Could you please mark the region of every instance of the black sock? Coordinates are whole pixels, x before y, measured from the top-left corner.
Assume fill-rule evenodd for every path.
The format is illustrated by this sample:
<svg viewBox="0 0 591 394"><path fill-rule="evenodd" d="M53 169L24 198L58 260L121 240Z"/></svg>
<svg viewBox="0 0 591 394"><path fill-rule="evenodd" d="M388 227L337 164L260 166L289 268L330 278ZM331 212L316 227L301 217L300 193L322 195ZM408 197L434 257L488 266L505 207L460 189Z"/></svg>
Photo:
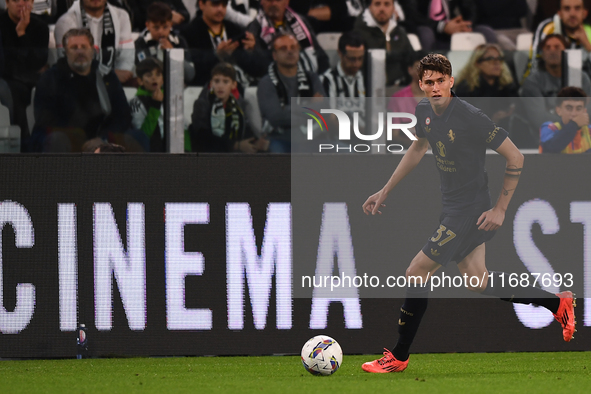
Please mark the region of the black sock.
<svg viewBox="0 0 591 394"><path fill-rule="evenodd" d="M489 278L486 289L481 293L484 295L496 296L502 300L514 303L531 304L541 305L556 315L560 304L560 299L551 293L536 287L523 287L519 286L513 287L509 286L509 274L500 272L489 271ZM491 287L491 282L495 285Z"/></svg>
<svg viewBox="0 0 591 394"><path fill-rule="evenodd" d="M423 316L427 308L428 300L428 287L426 283L424 286L409 284L406 289L406 297L401 309L398 325L399 338L397 343L392 352L395 358L400 361L407 361L409 354L409 350L418 329Z"/></svg>

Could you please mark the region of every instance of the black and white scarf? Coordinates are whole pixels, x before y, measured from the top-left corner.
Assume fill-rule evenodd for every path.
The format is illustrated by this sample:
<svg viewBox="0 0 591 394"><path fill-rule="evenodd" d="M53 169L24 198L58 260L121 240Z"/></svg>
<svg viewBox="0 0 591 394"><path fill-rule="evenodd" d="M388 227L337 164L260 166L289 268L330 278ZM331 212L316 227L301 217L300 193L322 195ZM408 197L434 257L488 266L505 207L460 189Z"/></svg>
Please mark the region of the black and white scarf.
<svg viewBox="0 0 591 394"><path fill-rule="evenodd" d="M273 62L269 65L268 74L276 90L282 107L286 105L290 104L287 90L284 84L278 76L278 69L276 63ZM312 82L309 75L299 62L296 76L298 85L298 97L312 97Z"/></svg>
<svg viewBox="0 0 591 394"><path fill-rule="evenodd" d="M311 33L299 15L288 7L287 7L284 14L284 18L285 24L276 28L272 22L267 18L262 9L259 9L256 19L261 27L260 37L267 45L270 50L273 39L278 31L288 32L293 34L299 42L301 50L300 57L302 64L307 71L317 72L318 68L318 63L316 57L316 53Z"/></svg>
<svg viewBox="0 0 591 394"><path fill-rule="evenodd" d="M115 47L115 30L113 20L107 3L105 7L103 15L103 25L101 43L101 49L98 55L99 65L99 69L104 76L112 69L114 61L116 48ZM82 22L84 28L89 28L89 24L88 17L83 6L83 1L80 1L80 7Z"/></svg>
<svg viewBox="0 0 591 394"><path fill-rule="evenodd" d="M213 90L211 90L209 99L212 103L210 120L212 128L212 133L218 137L226 136L230 141L239 141L245 138L246 125L245 123L244 114L235 97L231 94L224 107L223 102L215 96Z"/></svg>
<svg viewBox="0 0 591 394"><path fill-rule="evenodd" d="M363 76L361 72L357 72L356 76L347 76L342 70L340 63L337 66L327 71L323 76L324 79L323 84L326 94L330 97L365 97L366 95L365 85Z"/></svg>

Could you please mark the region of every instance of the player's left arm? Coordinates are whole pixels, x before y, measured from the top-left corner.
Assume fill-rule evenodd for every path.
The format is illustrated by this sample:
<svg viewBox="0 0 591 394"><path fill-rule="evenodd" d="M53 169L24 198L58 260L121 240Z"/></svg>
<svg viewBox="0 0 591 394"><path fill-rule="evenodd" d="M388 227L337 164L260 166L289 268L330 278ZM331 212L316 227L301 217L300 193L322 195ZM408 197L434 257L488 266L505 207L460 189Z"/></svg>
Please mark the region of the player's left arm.
<svg viewBox="0 0 591 394"><path fill-rule="evenodd" d="M492 231L498 229L503 223L505 217L505 213L519 181L524 161L524 156L508 137L506 138L496 150L500 154L506 159L506 166L502 189L499 197L494 207L481 215L478 220L479 230Z"/></svg>

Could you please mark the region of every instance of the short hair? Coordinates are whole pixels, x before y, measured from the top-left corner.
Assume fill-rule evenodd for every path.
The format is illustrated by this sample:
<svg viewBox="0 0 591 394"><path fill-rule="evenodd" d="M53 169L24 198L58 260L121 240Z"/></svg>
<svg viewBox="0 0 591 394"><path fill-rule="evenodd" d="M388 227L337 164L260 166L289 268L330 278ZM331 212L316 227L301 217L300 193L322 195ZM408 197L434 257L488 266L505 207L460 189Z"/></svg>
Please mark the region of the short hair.
<svg viewBox="0 0 591 394"><path fill-rule="evenodd" d="M354 31L348 31L341 35L338 41L338 49L342 54L346 54L346 46L357 47L363 46L366 44L360 34Z"/></svg>
<svg viewBox="0 0 591 394"><path fill-rule="evenodd" d="M435 53L430 53L421 59L418 67L418 71L419 81L423 78L425 71L429 70L442 73L442 74L450 76L452 75L452 66L450 62L444 55Z"/></svg>
<svg viewBox="0 0 591 394"><path fill-rule="evenodd" d="M221 75L229 78L233 81L236 81L236 72L233 66L229 63L224 62L220 62L214 66L211 72L211 76L212 78L217 75Z"/></svg>
<svg viewBox="0 0 591 394"><path fill-rule="evenodd" d="M94 38L91 33L89 29L85 28L72 28L66 32L62 39L62 44L64 49L67 48L67 43L70 37L86 36L88 39L91 47L94 47Z"/></svg>
<svg viewBox="0 0 591 394"><path fill-rule="evenodd" d="M580 0L582 1L583 9L587 9L586 0ZM564 0L559 0L559 10L562 6L562 1Z"/></svg>
<svg viewBox="0 0 591 394"><path fill-rule="evenodd" d="M203 3L207 3L205 2L210 1L212 3L225 3L223 4L227 6L227 5L229 2L229 0L198 0L197 1L198 4L199 2L200 1Z"/></svg>
<svg viewBox="0 0 591 394"><path fill-rule="evenodd" d="M299 46L299 42L297 39L294 34L287 32L278 32L273 38L271 42L271 47L272 51L275 51L275 42L280 39L286 37L292 37L298 44Z"/></svg>
<svg viewBox="0 0 591 394"><path fill-rule="evenodd" d="M163 2L157 1L158 2L151 3L148 7L146 13L146 20L155 23L165 23L172 20L173 16L171 8L169 5Z"/></svg>
<svg viewBox="0 0 591 394"><path fill-rule="evenodd" d="M588 96L587 95L584 90L578 87L568 86L561 89L557 94L556 103L556 107L560 107L564 101L570 100L586 102Z"/></svg>
<svg viewBox="0 0 591 394"><path fill-rule="evenodd" d="M550 34L548 34L542 41L540 44L540 50L544 47L549 40L555 38L560 40L563 45L565 49L569 46L568 45L565 39L562 35L554 33Z"/></svg>
<svg viewBox="0 0 591 394"><path fill-rule="evenodd" d="M365 2L367 5L367 7L371 6L371 4L372 4L374 0L366 0ZM392 3L396 2L394 1L396 0L392 0Z"/></svg>
<svg viewBox="0 0 591 394"><path fill-rule="evenodd" d="M138 78L142 78L145 74L150 72L156 69L163 73L163 68L164 70L163 64L160 60L154 57L148 57L140 62L136 67L136 74Z"/></svg>

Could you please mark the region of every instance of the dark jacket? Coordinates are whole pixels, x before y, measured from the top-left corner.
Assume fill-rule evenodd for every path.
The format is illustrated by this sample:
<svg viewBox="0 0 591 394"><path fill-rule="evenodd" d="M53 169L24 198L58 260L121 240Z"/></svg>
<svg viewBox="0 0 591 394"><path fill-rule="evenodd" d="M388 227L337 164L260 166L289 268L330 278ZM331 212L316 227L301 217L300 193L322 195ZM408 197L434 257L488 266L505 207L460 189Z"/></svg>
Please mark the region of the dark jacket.
<svg viewBox="0 0 591 394"><path fill-rule="evenodd" d="M251 74L258 77L266 76L269 65L273 62L272 51L261 38L261 34L262 28L259 22L255 19L247 26L247 30L253 34L256 40L255 52L256 56L263 62L258 74ZM316 74L320 75L330 68L329 58L324 50L320 45L314 32L310 24L304 16L300 16L310 33L312 41L312 45L316 53L316 57L318 68Z"/></svg>
<svg viewBox="0 0 591 394"><path fill-rule="evenodd" d="M438 21L432 20L429 16L429 12L431 0L398 0L405 14L405 26L412 32L416 31L415 26L429 26L436 32ZM447 2L450 13L450 19L451 19L459 14L454 13L457 7L464 20L469 21L476 22L477 16L477 9L473 0L442 0Z"/></svg>
<svg viewBox="0 0 591 394"><path fill-rule="evenodd" d="M386 55L387 81L387 85L391 85L402 82L407 79L407 69L406 65L410 54L414 52L412 45L409 40L405 30L402 26L397 25L390 34L390 50ZM355 20L354 30L362 36L366 44L367 49L386 49L387 41L383 32L378 26L372 27L368 26L364 20L363 13Z"/></svg>
<svg viewBox="0 0 591 394"><path fill-rule="evenodd" d="M186 39L190 53L197 71L195 78L191 83L200 86L205 85L211 77L210 72L216 64L222 61L217 55L213 44L209 34L209 29L202 17L196 17L186 28L181 31L182 36ZM232 54L230 58L224 60L237 65L247 73L252 76L257 76L266 71L265 65L261 58L245 50L240 45ZM231 39L239 36L245 31L238 26L228 21L224 21L224 26L227 38Z"/></svg>
<svg viewBox="0 0 591 394"><path fill-rule="evenodd" d="M73 131L85 134L86 139L91 139L96 137L107 138L110 133L123 133L129 129L131 121L131 111L122 87L116 75L113 71L103 77L97 72L98 62L94 59L89 79L91 88L81 94L78 78L70 68L65 58L61 58L57 63L43 74L37 85L34 103L35 117L35 124L29 144L29 150L36 152L42 152L46 135L54 131ZM101 78L104 83L111 109L110 113L106 114L102 110L91 119L87 117L86 108L93 103L95 108L101 108L98 98L97 78Z"/></svg>
<svg viewBox="0 0 591 394"><path fill-rule="evenodd" d="M232 135L226 122L226 131L221 137L213 134L212 130L211 119L212 107L216 98L206 85L200 95L193 105L193 112L191 116L192 123L189 128L189 132L191 137L192 150L198 152L232 152L235 143L244 139L251 138L253 134L249 126L244 112L245 106L245 102L241 96L236 100L241 116L242 123L239 131L237 135Z"/></svg>
<svg viewBox="0 0 591 394"><path fill-rule="evenodd" d="M23 36L19 37L16 32L16 25L6 13L0 15L0 29L5 58L5 71L4 78L8 79L12 79L31 84L35 84L39 78L38 71L47 64L48 53L49 31L48 26L33 14L31 13L30 22Z"/></svg>

